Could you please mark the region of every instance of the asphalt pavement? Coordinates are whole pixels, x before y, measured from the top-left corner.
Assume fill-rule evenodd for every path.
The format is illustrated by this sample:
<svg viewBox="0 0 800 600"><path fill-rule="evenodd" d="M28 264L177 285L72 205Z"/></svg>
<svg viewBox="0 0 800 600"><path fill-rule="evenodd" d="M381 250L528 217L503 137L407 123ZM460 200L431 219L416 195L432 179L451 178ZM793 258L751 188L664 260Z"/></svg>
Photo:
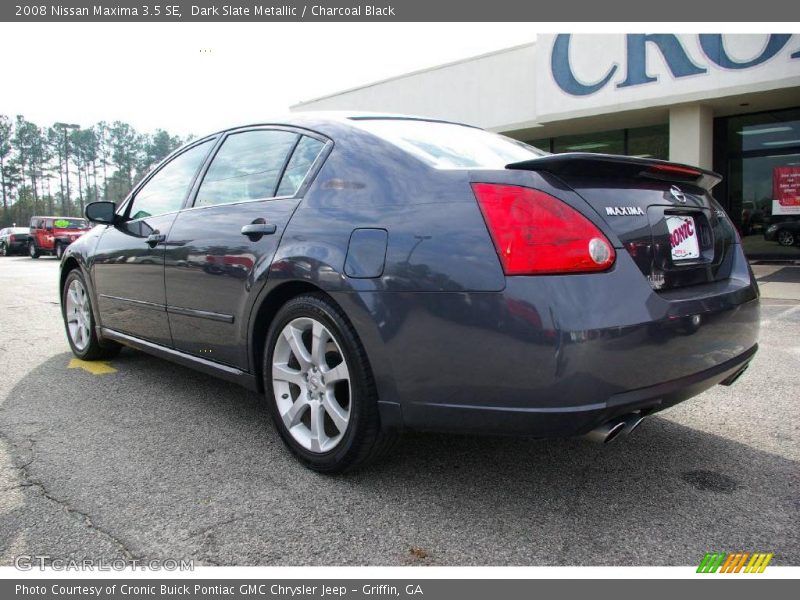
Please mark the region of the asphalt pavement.
<svg viewBox="0 0 800 600"><path fill-rule="evenodd" d="M52 258L0 257L0 564L12 564L16 555L33 554L69 559L97 558L192 559L200 565L696 565L708 551L774 551L774 565L800 565L800 385L800 267L761 268L764 283L779 283L777 297L764 298L761 348L750 370L732 387L718 387L645 421L633 435L604 447L581 440L548 440L420 434L406 435L391 458L355 475L332 477L309 472L291 458L271 425L262 397L215 379L128 349L93 373L72 362L61 321L57 290L58 262Z"/></svg>

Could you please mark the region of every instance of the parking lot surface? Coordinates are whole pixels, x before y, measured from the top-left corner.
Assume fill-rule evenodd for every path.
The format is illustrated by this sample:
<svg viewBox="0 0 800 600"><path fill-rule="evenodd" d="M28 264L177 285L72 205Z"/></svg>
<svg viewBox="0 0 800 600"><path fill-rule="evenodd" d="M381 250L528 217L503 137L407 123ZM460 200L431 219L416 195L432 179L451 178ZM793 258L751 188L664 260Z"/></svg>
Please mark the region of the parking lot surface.
<svg viewBox="0 0 800 600"><path fill-rule="evenodd" d="M259 395L129 349L98 369L87 370L71 360L58 304L56 259L0 258L0 564L10 564L21 553L72 559L95 558L194 559L195 564L256 565L696 565L707 551L774 551L773 565L800 565L800 384L800 304L783 288L778 298L764 300L761 349L750 369L733 387L719 387L645 421L633 435L604 447L584 441L408 434L391 458L362 472L333 478L304 470L283 447ZM773 268L764 276L785 283Z"/></svg>

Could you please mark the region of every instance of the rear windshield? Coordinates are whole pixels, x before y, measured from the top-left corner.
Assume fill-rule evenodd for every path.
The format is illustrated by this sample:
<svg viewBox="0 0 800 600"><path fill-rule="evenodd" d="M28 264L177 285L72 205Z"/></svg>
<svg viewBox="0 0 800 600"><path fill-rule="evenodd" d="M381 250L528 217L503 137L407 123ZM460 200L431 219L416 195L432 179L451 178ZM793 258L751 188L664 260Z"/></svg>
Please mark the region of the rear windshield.
<svg viewBox="0 0 800 600"><path fill-rule="evenodd" d="M548 154L538 149L507 137L464 125L431 121L408 119L353 119L356 125L416 156L432 166L443 169L462 168L487 168L502 169L507 164L536 158Z"/></svg>
<svg viewBox="0 0 800 600"><path fill-rule="evenodd" d="M60 229L81 229L88 228L88 223L85 219L65 218L53 219L52 223L53 227Z"/></svg>

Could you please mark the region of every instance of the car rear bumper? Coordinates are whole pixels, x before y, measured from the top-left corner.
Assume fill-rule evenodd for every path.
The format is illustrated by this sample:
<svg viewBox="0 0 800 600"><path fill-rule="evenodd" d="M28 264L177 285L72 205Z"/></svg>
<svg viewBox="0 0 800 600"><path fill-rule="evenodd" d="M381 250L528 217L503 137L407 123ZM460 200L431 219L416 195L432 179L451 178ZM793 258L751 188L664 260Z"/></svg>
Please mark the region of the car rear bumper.
<svg viewBox="0 0 800 600"><path fill-rule="evenodd" d="M377 335L371 335L356 323L371 359L382 402L395 402L399 407L403 426L419 430L524 434L542 437L580 435L613 417L637 410L655 412L687 399L731 377L747 366L757 348L760 316L757 287L741 249L732 260L731 277L723 281L656 293L632 261L623 254L611 272L601 274L539 277L509 277L503 292L379 293L361 294L361 305L371 313L370 320L378 325Z"/></svg>
<svg viewBox="0 0 800 600"><path fill-rule="evenodd" d="M615 418L637 412L644 416L663 410L697 395L718 384L731 383L745 371L758 348L757 344L740 355L703 371L662 383L613 395L604 402L556 407L516 407L441 404L436 403L421 407L412 405L411 411L406 416L410 426L422 430L521 435L540 437L567 437L585 434L602 424Z"/></svg>

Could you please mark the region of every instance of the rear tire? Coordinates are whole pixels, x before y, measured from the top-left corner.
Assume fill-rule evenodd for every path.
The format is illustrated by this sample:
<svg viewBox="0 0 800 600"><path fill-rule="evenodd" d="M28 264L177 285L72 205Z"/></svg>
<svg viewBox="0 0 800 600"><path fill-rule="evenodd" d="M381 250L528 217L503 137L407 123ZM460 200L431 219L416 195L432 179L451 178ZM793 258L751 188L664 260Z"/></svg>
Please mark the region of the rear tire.
<svg viewBox="0 0 800 600"><path fill-rule="evenodd" d="M40 252L38 248L36 246L34 242L30 242L28 246L28 251L30 258L34 259L38 259L40 256Z"/></svg>
<svg viewBox="0 0 800 600"><path fill-rule="evenodd" d="M385 455L393 446L398 437L395 431L382 428L379 417L377 390L365 351L354 329L342 311L323 294L307 294L293 298L280 309L272 322L267 335L263 367L264 389L274 424L286 445L299 461L312 470L327 473L337 473L357 469Z"/></svg>
<svg viewBox="0 0 800 600"><path fill-rule="evenodd" d="M60 261L62 257L64 252L64 248L62 244L57 242L55 252L56 256Z"/></svg>
<svg viewBox="0 0 800 600"><path fill-rule="evenodd" d="M120 352L121 346L114 342L107 341L101 343L97 336L95 326L96 322L94 317L90 294L80 269L76 268L68 273L62 291L62 312L68 341L74 355L83 360L96 360L113 358Z"/></svg>
<svg viewBox="0 0 800 600"><path fill-rule="evenodd" d="M9 255L9 252L6 244L4 243L0 245L0 256L4 256L5 257Z"/></svg>

